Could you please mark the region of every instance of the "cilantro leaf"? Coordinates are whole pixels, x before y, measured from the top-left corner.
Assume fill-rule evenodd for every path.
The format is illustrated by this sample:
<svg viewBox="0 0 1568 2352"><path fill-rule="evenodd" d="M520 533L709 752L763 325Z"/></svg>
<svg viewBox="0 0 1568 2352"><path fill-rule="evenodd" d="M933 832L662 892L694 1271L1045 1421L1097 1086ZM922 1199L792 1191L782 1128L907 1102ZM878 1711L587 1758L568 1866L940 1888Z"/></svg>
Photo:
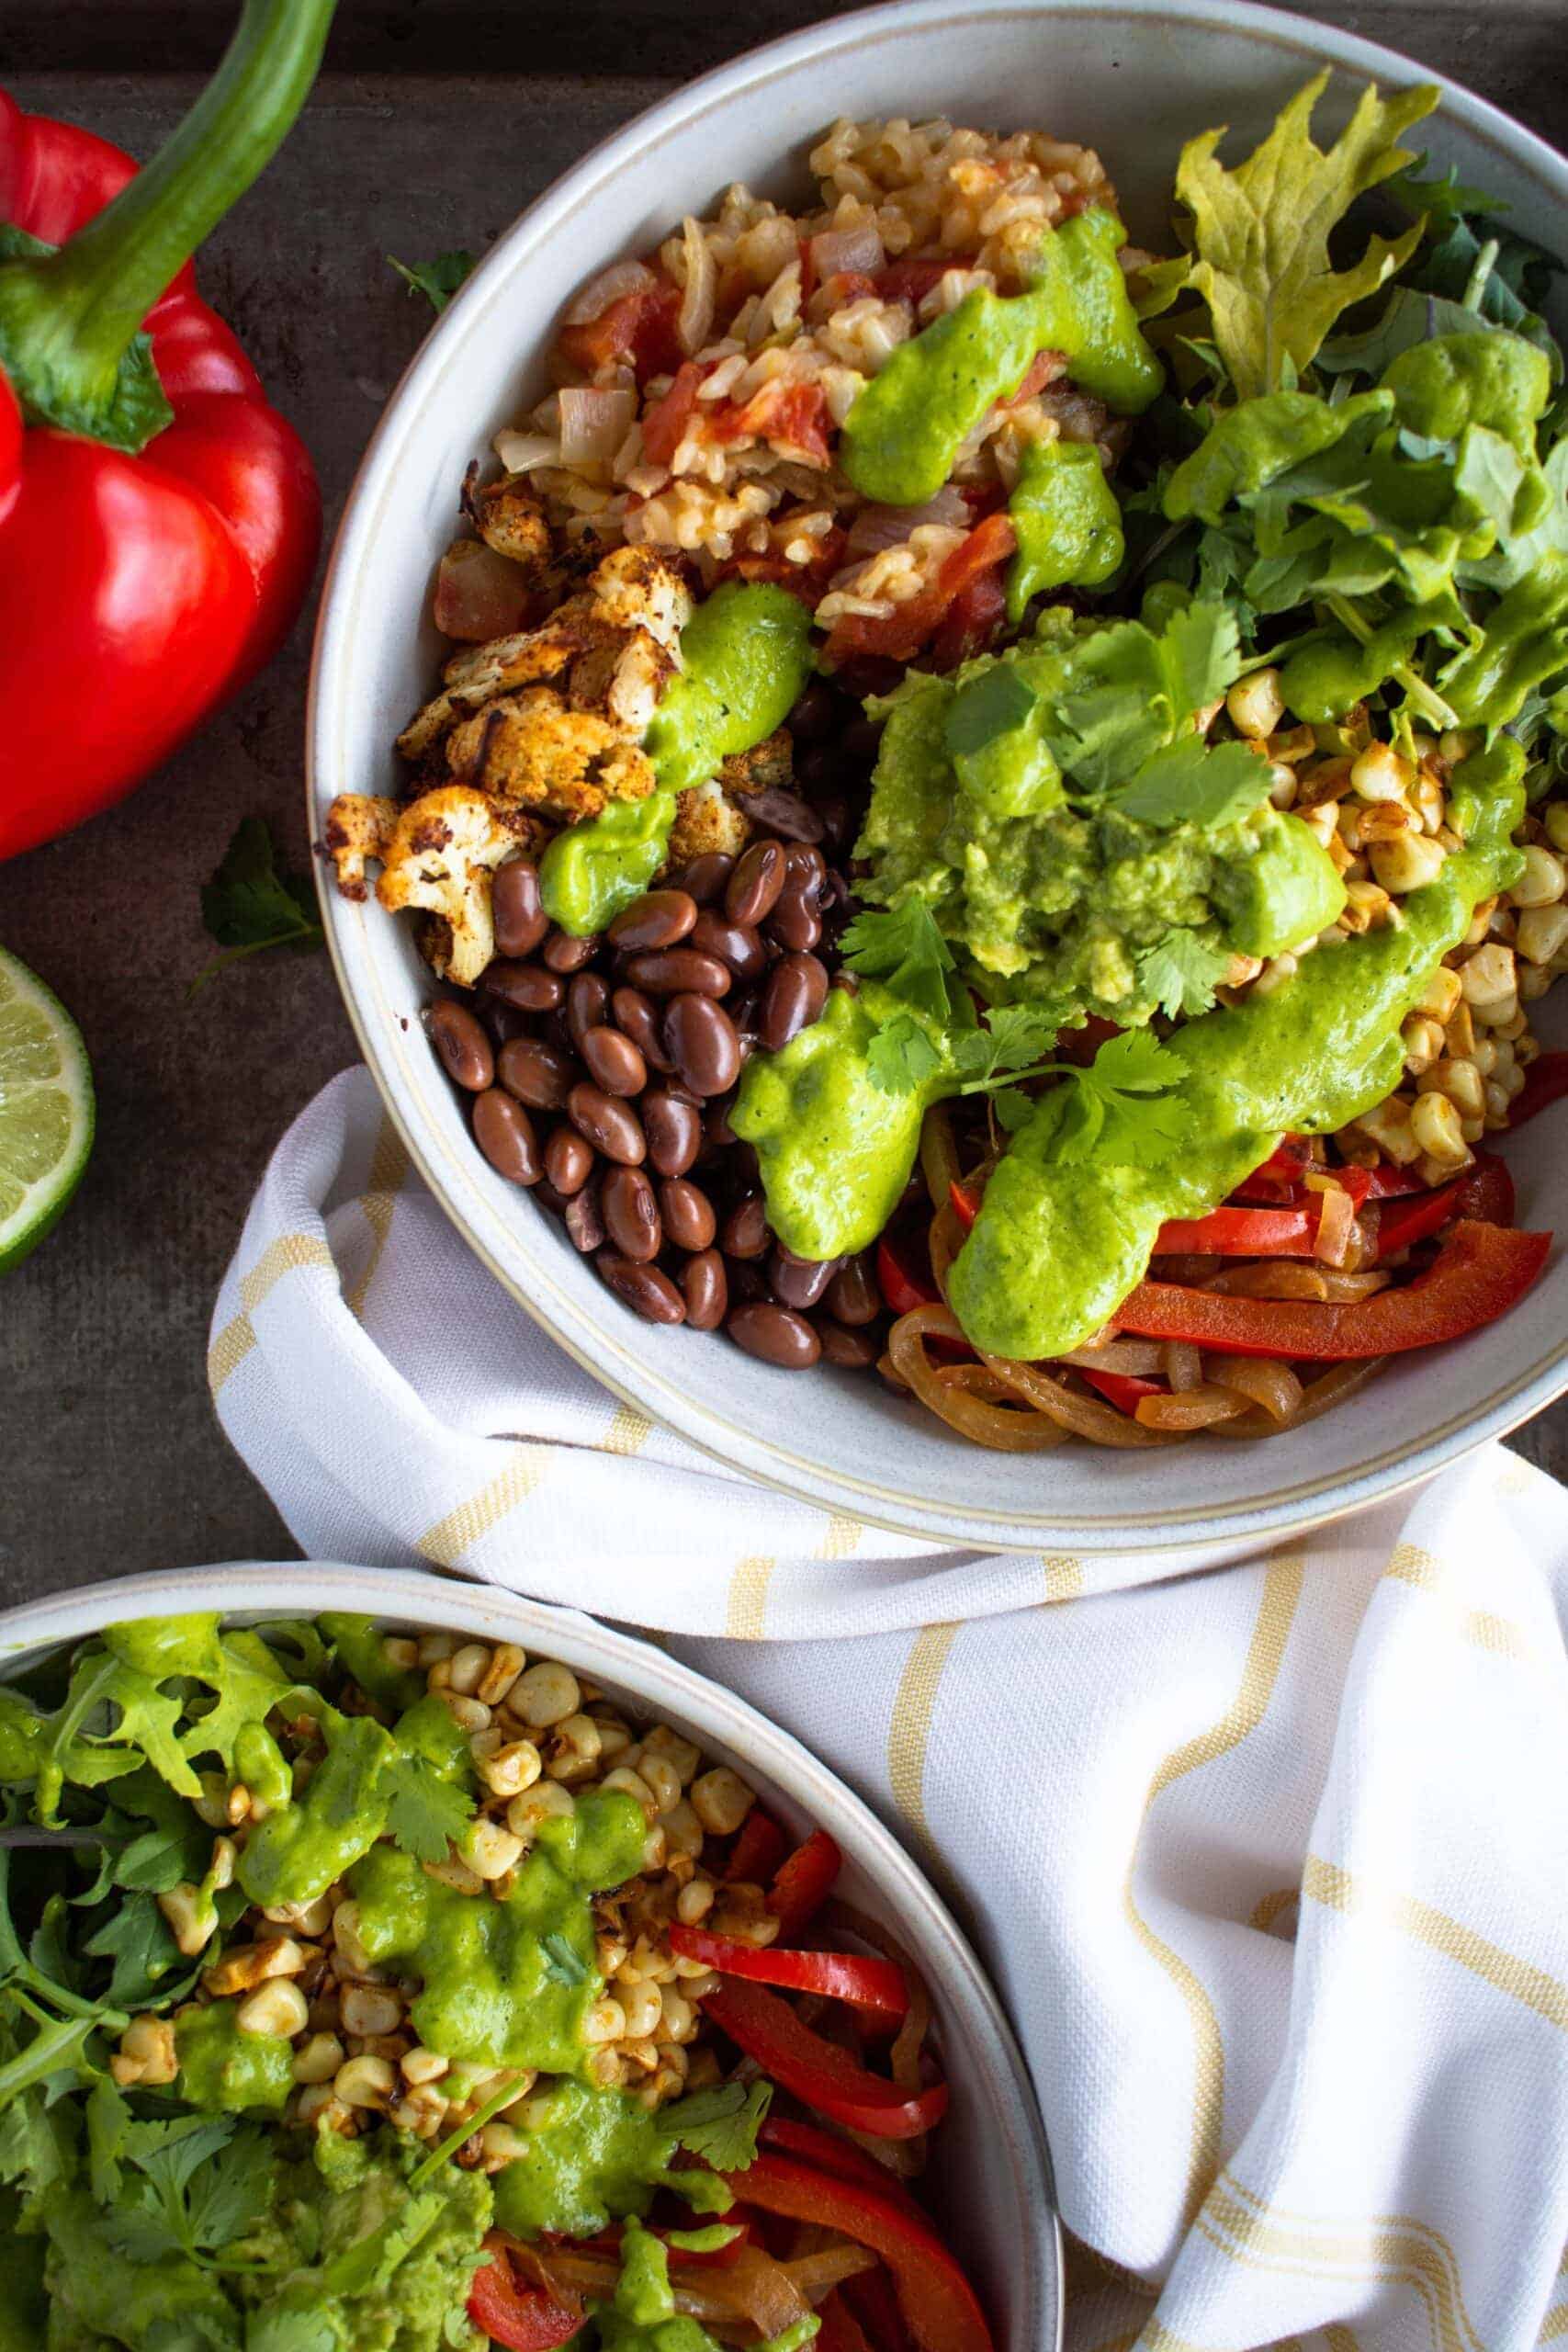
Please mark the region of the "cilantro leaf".
<svg viewBox="0 0 1568 2352"><path fill-rule="evenodd" d="M964 1094L992 1091L1041 1062L1055 1043L1055 1022L1031 1006L1018 1005L992 1008L985 1023L954 1041L953 1067L964 1082L960 1090Z"/></svg>
<svg viewBox="0 0 1568 2352"><path fill-rule="evenodd" d="M212 2267L223 2250L254 2228L270 2203L276 2163L265 2133L230 2118L181 2117L167 2120L116 2121L112 2157L122 2184L119 2203L103 2218L107 2240L135 2263L151 2264L176 2255L203 2267Z"/></svg>
<svg viewBox="0 0 1568 2352"><path fill-rule="evenodd" d="M1202 1014L1213 1006L1217 987L1222 984L1230 963L1229 951L1208 942L1190 928L1177 927L1138 958L1137 970L1143 989L1168 1017Z"/></svg>
<svg viewBox="0 0 1568 2352"><path fill-rule="evenodd" d="M1120 813L1165 829L1188 821L1202 829L1215 829L1234 823L1255 809L1268 796L1270 786L1269 763L1248 744L1235 741L1211 746L1193 734L1153 753L1109 804Z"/></svg>
<svg viewBox="0 0 1568 2352"><path fill-rule="evenodd" d="M1101 793L1131 775L1149 755L1172 741L1195 712L1218 699L1239 673L1241 661L1236 615L1222 603L1192 602L1175 609L1158 634L1139 621L1116 622L1086 635L1064 657L1064 684L1044 729L1052 750L1080 792Z"/></svg>
<svg viewBox="0 0 1568 2352"><path fill-rule="evenodd" d="M474 254L461 248L442 253L430 261L410 265L389 254L386 261L405 280L409 292L424 294L436 314L442 312L476 266Z"/></svg>
<svg viewBox="0 0 1568 2352"><path fill-rule="evenodd" d="M474 1815L474 1804L459 1786L442 1778L428 1763L415 1756L396 1757L385 1769L380 1784L388 1798L387 1826L399 1848L421 1861L441 1862L446 1860L450 1845L461 1840Z"/></svg>
<svg viewBox="0 0 1568 2352"><path fill-rule="evenodd" d="M999 1125L1010 1136L1019 1133L1032 1115L1037 1106L1034 1099L1017 1087L1008 1087L994 1095L991 1101L991 1109Z"/></svg>
<svg viewBox="0 0 1568 2352"><path fill-rule="evenodd" d="M1096 1152L1115 1164L1140 1165L1181 1140L1186 1121L1179 1101L1167 1098L1184 1074L1181 1060L1147 1030L1130 1030L1106 1042L1089 1067L1061 1066L1075 1083L1075 1100L1066 1110L1057 1134L1056 1157L1065 1163L1080 1163Z"/></svg>
<svg viewBox="0 0 1568 2352"><path fill-rule="evenodd" d="M879 1024L867 1048L867 1069L874 1084L884 1092L896 1096L915 1093L941 1068L942 1057L925 1028L908 1014Z"/></svg>
<svg viewBox="0 0 1568 2352"><path fill-rule="evenodd" d="M998 662L958 690L947 713L944 730L946 749L953 761L980 752L996 739L1012 732L1027 720L1039 697L1020 671L1005 662Z"/></svg>
<svg viewBox="0 0 1568 2352"><path fill-rule="evenodd" d="M263 817L252 815L242 818L216 870L199 892L203 922L224 953L211 958L191 983L186 994L194 995L228 965L276 945L313 949L324 942L312 884L279 862L270 829Z"/></svg>
<svg viewBox="0 0 1568 2352"><path fill-rule="evenodd" d="M661 2110L656 2120L662 2138L697 2155L719 2173L748 2169L756 2157L757 2132L771 2106L773 2086L766 2081L756 2081L748 2086L731 2082L689 2095Z"/></svg>
<svg viewBox="0 0 1568 2352"><path fill-rule="evenodd" d="M956 969L953 954L924 899L910 897L888 910L865 910L856 915L840 936L840 950L842 962L864 977L882 979L891 992L943 1023L953 1014L947 976Z"/></svg>
<svg viewBox="0 0 1568 2352"><path fill-rule="evenodd" d="M590 1974L588 1967L562 1933L550 1930L540 1941L546 1957L546 1974L555 1983L575 1988L587 1982Z"/></svg>
<svg viewBox="0 0 1568 2352"><path fill-rule="evenodd" d="M1194 256L1190 282L1209 303L1215 342L1240 399L1288 386L1291 373L1309 366L1339 314L1380 287L1415 254L1424 233L1419 221L1395 241L1372 236L1359 263L1338 273L1331 266L1328 237L1359 196L1410 165L1415 157L1395 143L1404 130L1431 110L1439 94L1427 85L1382 100L1372 85L1364 89L1348 127L1325 153L1310 137L1311 117L1329 78L1326 70L1302 89L1279 116L1268 138L1235 170L1216 160L1224 130L1208 131L1187 143L1178 166L1176 192L1192 213Z"/></svg>

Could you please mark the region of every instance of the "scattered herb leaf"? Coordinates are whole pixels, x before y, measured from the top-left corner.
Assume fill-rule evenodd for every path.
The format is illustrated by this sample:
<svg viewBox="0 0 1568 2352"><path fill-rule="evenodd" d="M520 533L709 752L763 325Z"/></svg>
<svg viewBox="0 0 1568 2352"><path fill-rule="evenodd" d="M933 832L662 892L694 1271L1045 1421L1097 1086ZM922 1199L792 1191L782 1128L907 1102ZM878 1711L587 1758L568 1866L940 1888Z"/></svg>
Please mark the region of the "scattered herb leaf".
<svg viewBox="0 0 1568 2352"><path fill-rule="evenodd" d="M203 923L224 952L213 957L193 979L186 995L196 995L226 966L272 947L318 948L323 940L312 884L280 863L269 827L263 818L251 814L241 820L217 868L200 892Z"/></svg>
<svg viewBox="0 0 1568 2352"><path fill-rule="evenodd" d="M405 280L409 292L425 295L436 314L442 312L475 268L475 255L464 249L444 252L429 262L406 264L392 254L386 257L390 266Z"/></svg>

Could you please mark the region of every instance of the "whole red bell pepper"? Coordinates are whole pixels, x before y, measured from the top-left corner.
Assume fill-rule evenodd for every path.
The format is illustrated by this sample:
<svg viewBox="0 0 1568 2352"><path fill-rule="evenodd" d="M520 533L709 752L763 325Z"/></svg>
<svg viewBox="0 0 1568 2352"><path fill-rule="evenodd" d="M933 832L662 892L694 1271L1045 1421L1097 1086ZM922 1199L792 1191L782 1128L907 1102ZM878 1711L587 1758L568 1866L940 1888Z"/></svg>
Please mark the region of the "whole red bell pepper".
<svg viewBox="0 0 1568 2352"><path fill-rule="evenodd" d="M24 113L0 90L0 859L51 838L119 799L270 657L292 623L311 577L320 537L320 497L309 458L296 434L267 404L258 377L226 325L197 299L188 256L264 167L292 123L314 78L335 0L246 0L236 35L212 83L156 158L141 172L122 152L78 127Z"/></svg>

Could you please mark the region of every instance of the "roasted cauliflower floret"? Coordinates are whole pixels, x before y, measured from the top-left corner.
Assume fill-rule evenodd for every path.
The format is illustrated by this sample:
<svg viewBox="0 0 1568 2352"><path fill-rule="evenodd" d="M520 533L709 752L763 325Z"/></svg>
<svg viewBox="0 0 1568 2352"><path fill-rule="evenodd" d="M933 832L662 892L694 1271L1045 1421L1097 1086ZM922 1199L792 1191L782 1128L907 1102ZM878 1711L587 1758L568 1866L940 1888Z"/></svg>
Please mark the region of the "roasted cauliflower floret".
<svg viewBox="0 0 1568 2352"><path fill-rule="evenodd" d="M464 504L481 539L491 548L521 566L536 590L547 587L555 572L556 558L548 522L526 475L510 474L481 487L476 482L477 464L465 485Z"/></svg>
<svg viewBox="0 0 1568 2352"><path fill-rule="evenodd" d="M681 631L693 616L694 599L682 571L665 556L647 545L625 545L606 554L590 576L587 585L596 620L610 628L644 629L670 652L676 651Z"/></svg>
<svg viewBox="0 0 1568 2352"><path fill-rule="evenodd" d="M349 793L337 796L330 807L322 835L322 845L333 864L339 893L352 900L364 901L367 895L367 861L382 861L401 812L400 804L389 797Z"/></svg>
<svg viewBox="0 0 1568 2352"><path fill-rule="evenodd" d="M540 831L525 816L465 786L446 786L428 792L402 808L382 850L383 870L377 890L380 904L392 912L408 908L426 910L451 928L446 974L457 985L471 985L494 957L494 936L491 911L492 869L518 848L531 843Z"/></svg>
<svg viewBox="0 0 1568 2352"><path fill-rule="evenodd" d="M640 741L653 717L665 683L676 671L673 658L647 629L639 628L581 656L570 672L570 693L573 709L601 713L632 741Z"/></svg>
<svg viewBox="0 0 1568 2352"><path fill-rule="evenodd" d="M684 865L699 855L714 852L738 856L750 837L751 826L741 807L729 797L716 781L709 781L678 794L676 818L670 836L668 871Z"/></svg>
<svg viewBox="0 0 1568 2352"><path fill-rule="evenodd" d="M787 728L782 727L750 749L724 759L719 771L719 779L726 790L739 796L770 788L794 788L793 741Z"/></svg>
<svg viewBox="0 0 1568 2352"><path fill-rule="evenodd" d="M596 816L610 799L640 799L655 787L651 763L617 725L599 714L571 709L551 687L536 686L496 701L452 731L446 749L452 775L512 804L533 807L568 820Z"/></svg>

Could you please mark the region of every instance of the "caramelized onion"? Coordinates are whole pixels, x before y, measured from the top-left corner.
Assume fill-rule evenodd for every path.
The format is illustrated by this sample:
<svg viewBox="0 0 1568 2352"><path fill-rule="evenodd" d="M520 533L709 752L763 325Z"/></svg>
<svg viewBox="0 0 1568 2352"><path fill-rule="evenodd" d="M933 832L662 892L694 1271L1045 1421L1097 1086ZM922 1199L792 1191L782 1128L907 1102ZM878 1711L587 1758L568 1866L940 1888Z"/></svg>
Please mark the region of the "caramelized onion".
<svg viewBox="0 0 1568 2352"><path fill-rule="evenodd" d="M597 320L626 294L651 289L658 281L649 266L635 260L620 260L609 266L587 282L563 313L566 325L587 323Z"/></svg>
<svg viewBox="0 0 1568 2352"><path fill-rule="evenodd" d="M1359 1390L1387 1363L1387 1357L1364 1359L1339 1364L1305 1386L1302 1405L1286 1423L1275 1422L1265 1413L1255 1408L1239 1420L1217 1425L1215 1434L1225 1437L1258 1438L1280 1434L1283 1430L1298 1428L1312 1421Z"/></svg>
<svg viewBox="0 0 1568 2352"><path fill-rule="evenodd" d="M1234 1266L1213 1277L1203 1287L1214 1292L1271 1299L1349 1303L1367 1297L1388 1285L1392 1276L1385 1271L1355 1273L1334 1271L1298 1261L1273 1261Z"/></svg>
<svg viewBox="0 0 1568 2352"><path fill-rule="evenodd" d="M919 1159L932 1210L939 1212L950 1204L950 1187L960 1177L960 1164L953 1136L951 1114L946 1104L934 1104L925 1113L920 1132Z"/></svg>
<svg viewBox="0 0 1568 2352"><path fill-rule="evenodd" d="M1201 1352L1195 1344L1172 1340L1164 1343L1163 1351L1165 1374L1171 1390L1177 1393L1195 1390L1201 1385L1203 1377Z"/></svg>
<svg viewBox="0 0 1568 2352"><path fill-rule="evenodd" d="M1125 1449L1146 1447L1169 1442L1163 1433L1144 1428L1112 1407L1066 1385L1043 1368L987 1355L981 1351L983 1363L1007 1379L1010 1386L1065 1430L1098 1442Z"/></svg>
<svg viewBox="0 0 1568 2352"><path fill-rule="evenodd" d="M931 1411L959 1433L998 1450L1024 1452L1045 1449L1061 1442L1062 1429L1037 1412L1021 1412L994 1406L943 1384L925 1353L924 1339L932 1335L967 1344L956 1318L944 1305L919 1306L897 1320L889 1333L888 1353L897 1374ZM995 1361L987 1365L1011 1386L1010 1367Z"/></svg>
<svg viewBox="0 0 1568 2352"><path fill-rule="evenodd" d="M1212 1351L1206 1359L1207 1377L1212 1383L1228 1388L1263 1408L1274 1421L1287 1426L1299 1411L1305 1393L1301 1379L1287 1363L1266 1359L1221 1356Z"/></svg>
<svg viewBox="0 0 1568 2352"><path fill-rule="evenodd" d="M1113 1340L1096 1346L1086 1346L1057 1359L1060 1363L1084 1370L1115 1374L1131 1377L1151 1377L1163 1372L1163 1343L1152 1340Z"/></svg>
<svg viewBox="0 0 1568 2352"><path fill-rule="evenodd" d="M1167 1432L1197 1430L1237 1417L1247 1409L1247 1400L1230 1390L1205 1384L1166 1396L1156 1395L1139 1398L1134 1410L1137 1423L1145 1429Z"/></svg>
<svg viewBox="0 0 1568 2352"><path fill-rule="evenodd" d="M689 215L682 221L685 279L677 322L677 335L682 350L691 356L708 341L715 317L717 278L716 265L700 223Z"/></svg>

